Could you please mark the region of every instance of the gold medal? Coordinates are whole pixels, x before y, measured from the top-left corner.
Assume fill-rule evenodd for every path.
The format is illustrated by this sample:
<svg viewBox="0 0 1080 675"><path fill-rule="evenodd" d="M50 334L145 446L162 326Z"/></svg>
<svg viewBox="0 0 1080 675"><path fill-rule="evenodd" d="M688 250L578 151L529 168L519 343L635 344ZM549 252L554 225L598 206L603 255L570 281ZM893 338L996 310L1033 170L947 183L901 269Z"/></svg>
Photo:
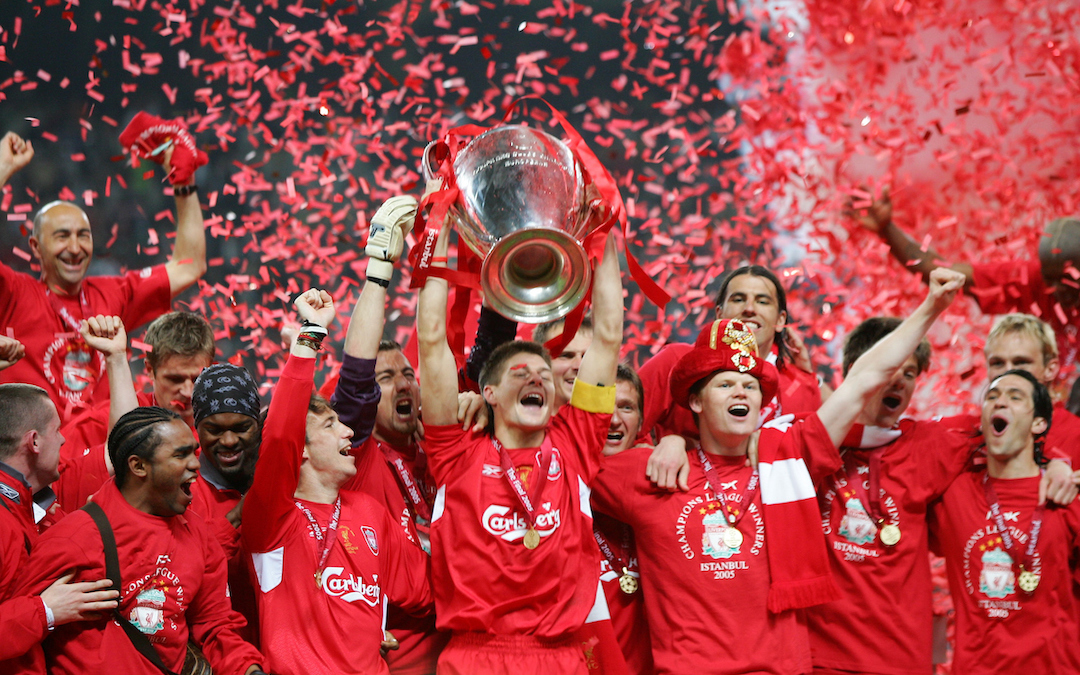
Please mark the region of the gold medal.
<svg viewBox="0 0 1080 675"><path fill-rule="evenodd" d="M882 543L887 546L894 546L901 540L901 532L898 526L891 524L884 524L879 529L879 536Z"/></svg>
<svg viewBox="0 0 1080 675"><path fill-rule="evenodd" d="M725 545L730 549L736 549L740 547L743 542L744 538L740 530L734 527L730 527L725 529L722 535L722 539Z"/></svg>
<svg viewBox="0 0 1080 675"><path fill-rule="evenodd" d="M537 548L540 542L540 535L534 528L530 527L525 534L523 540L524 545L527 549L532 550Z"/></svg>
<svg viewBox="0 0 1080 675"><path fill-rule="evenodd" d="M317 588L322 589L323 582L322 581L323 570L320 569L315 572L314 577Z"/></svg>
<svg viewBox="0 0 1080 675"><path fill-rule="evenodd" d="M619 579L619 586L622 591L627 594L634 594L639 588L639 580L629 573L628 569L624 567L623 569L623 573Z"/></svg>
<svg viewBox="0 0 1080 675"><path fill-rule="evenodd" d="M1019 574L1018 584L1022 590L1028 593L1033 593L1039 585L1041 579L1039 575L1031 571L1024 570Z"/></svg>

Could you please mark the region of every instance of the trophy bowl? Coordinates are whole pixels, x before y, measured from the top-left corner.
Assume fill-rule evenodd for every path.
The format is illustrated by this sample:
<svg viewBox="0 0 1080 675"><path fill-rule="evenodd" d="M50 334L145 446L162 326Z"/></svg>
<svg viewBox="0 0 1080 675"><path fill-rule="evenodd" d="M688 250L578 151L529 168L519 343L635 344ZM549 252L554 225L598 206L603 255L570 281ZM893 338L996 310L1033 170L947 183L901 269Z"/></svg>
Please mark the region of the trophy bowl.
<svg viewBox="0 0 1080 675"><path fill-rule="evenodd" d="M580 165L570 149L562 141L542 131L527 126L510 125L494 128L475 138L456 155L453 168L459 194L449 213L461 239L483 260L480 283L488 306L510 319L526 323L542 323L564 317L582 301L591 283L591 270L587 254L581 244L588 232L588 209L584 202L584 179ZM423 166L426 177L432 178L429 155L434 143L425 151Z"/></svg>

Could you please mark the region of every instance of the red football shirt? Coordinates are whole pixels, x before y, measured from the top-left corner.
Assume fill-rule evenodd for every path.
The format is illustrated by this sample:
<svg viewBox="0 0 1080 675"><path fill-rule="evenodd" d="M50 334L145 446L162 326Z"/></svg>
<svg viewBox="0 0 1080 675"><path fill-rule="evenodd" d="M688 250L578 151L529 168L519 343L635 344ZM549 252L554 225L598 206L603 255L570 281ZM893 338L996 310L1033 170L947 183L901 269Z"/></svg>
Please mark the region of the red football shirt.
<svg viewBox="0 0 1080 675"><path fill-rule="evenodd" d="M85 506L90 496L94 494L108 481L112 480L105 461L105 446L103 442L83 450L76 456L62 458L59 467L60 477L53 485L59 503L64 510L70 513Z"/></svg>
<svg viewBox="0 0 1080 675"><path fill-rule="evenodd" d="M554 449L537 517L537 528L542 542L532 551L522 545L528 521L502 470L499 457L489 435L463 432L459 424L425 427L425 442L431 473L438 488L431 529L432 555L432 581L435 593L437 626L443 630L484 632L497 635L526 635L545 638L569 635L581 627L598 597L597 564L600 554L593 536L588 486L597 472L601 451L612 413L589 413L575 407L573 401L553 418L546 435ZM540 448L507 450L527 489L535 478ZM578 381L575 391L587 386Z"/></svg>
<svg viewBox="0 0 1080 675"><path fill-rule="evenodd" d="M693 345L681 343L669 343L638 369L645 393L645 404L641 429L647 433L656 428L658 436L673 434L694 439L698 438L698 431L691 412L675 403L671 396L670 385L671 374L678 361L693 349ZM778 368L779 386L773 401L762 407L759 426L783 414L796 414L814 412L821 406L821 399L816 377L791 365L787 365L783 368ZM776 350L775 346L771 356L775 357Z"/></svg>
<svg viewBox="0 0 1080 675"><path fill-rule="evenodd" d="M689 492L658 491L644 475L650 450L632 449L605 459L592 496L597 509L633 526L641 572L644 607L652 639L652 651L657 674L708 673L712 675L751 673L801 674L811 671L809 642L803 614L799 610L772 614L767 609L770 576L767 555L767 525L762 518L760 490L737 525L744 542L733 550L721 541L727 523L695 450L687 453L690 461ZM777 429L763 429L758 444L798 444L814 476L814 464L829 465L825 458L837 456L828 433L815 414L793 423L786 433ZM740 505L752 470L745 466L746 458L710 456L729 504Z"/></svg>
<svg viewBox="0 0 1080 675"><path fill-rule="evenodd" d="M403 483L387 462L382 450L383 444L370 435L367 440L353 450L357 465L357 474L344 488L365 493L384 506L397 521L409 539L429 549L429 522L415 513L406 500ZM439 655L449 639L450 635L436 630L434 615L414 616L392 604L387 609L386 628L399 641L399 649L387 652L386 659L391 675L424 675L434 672ZM426 461L422 450L414 446L405 448L393 447L409 470L409 479L429 505L434 499L433 482L426 470Z"/></svg>
<svg viewBox="0 0 1080 675"><path fill-rule="evenodd" d="M614 632L630 673L638 675L650 675L654 670L650 646L652 642L644 611L643 594L640 588L629 594L622 590L620 583L623 571L618 565L623 561L630 575L640 580L640 568L632 531L629 526L601 513L594 513L594 530L604 539L615 559L615 566L603 555L601 561L601 580Z"/></svg>
<svg viewBox="0 0 1080 675"><path fill-rule="evenodd" d="M1055 332L1058 344L1062 377L1071 380L1080 347L1080 307L1063 308L1045 284L1039 259L1025 261L1001 262L972 265L973 273L973 286L971 292L982 311L988 314L1001 314L1019 312L1035 315L1050 324Z"/></svg>
<svg viewBox="0 0 1080 675"><path fill-rule="evenodd" d="M99 354L84 344L73 322L100 314L121 316L128 333L169 310L171 299L168 275L163 265L132 272L116 277L91 276L84 278L81 297L61 297L49 292L44 282L0 264L0 329L22 342L27 355L12 366L0 372L0 383L21 382L40 386L49 392L63 421L77 408L94 404L95 386L102 380L103 364ZM107 385L103 385L95 394L102 399L108 399Z"/></svg>
<svg viewBox="0 0 1080 675"><path fill-rule="evenodd" d="M1045 453L1048 458L1063 457L1071 458L1073 469L1080 469L1080 418L1068 411L1062 403L1057 403L1053 409L1051 427L1045 439Z"/></svg>
<svg viewBox="0 0 1080 675"><path fill-rule="evenodd" d="M931 581L928 556L927 503L939 497L965 466L971 451L974 417L938 422L918 422L906 419L899 422L900 438L877 449L843 448L845 467L818 484L818 499L834 577L843 594L840 600L806 609L815 669L902 675L926 674L932 668ZM871 453L880 453L880 516L901 530L901 539L894 547L882 544L871 512L869 476ZM851 486L848 475L860 476L862 489Z"/></svg>
<svg viewBox="0 0 1080 675"><path fill-rule="evenodd" d="M266 657L265 670L286 675L332 675L388 673L387 667L379 652L387 597L402 608L420 613L432 603L426 573L427 556L405 536L395 518L366 494L342 489L340 518L324 569L322 587L316 585L319 545L300 504L312 514L321 530L326 533L335 506L295 499L303 451L308 402L313 391L314 359L290 356L276 387L264 431L253 485L246 494L241 534L244 549L250 552L257 583L261 644Z"/></svg>
<svg viewBox="0 0 1080 675"><path fill-rule="evenodd" d="M1032 595L1018 587L1018 571L1005 548L984 494L983 482L984 470L975 470L958 477L933 510L932 529L945 554L950 589L956 612L954 673L1080 673L1080 616L1069 567L1077 548L1080 525L1080 502L1065 508L1052 507L1045 509L1033 568L1042 578ZM1038 477L1007 480L992 479L1005 523L1018 546L1026 550L1040 481Z"/></svg>
<svg viewBox="0 0 1080 675"><path fill-rule="evenodd" d="M70 459L82 456L85 450L107 442L109 415L109 402L106 400L95 406L84 409L64 422L60 430L65 439L61 452L63 459ZM138 406L157 406L153 392L142 392L137 394Z"/></svg>
<svg viewBox="0 0 1080 675"><path fill-rule="evenodd" d="M39 644L46 636L47 623L43 604L39 597L29 595L15 596L17 575L25 572L31 548L38 539L38 529L34 522L34 508L29 486L5 464L0 463L0 633L5 636L0 642L0 672L16 672L15 663L4 663L8 659L19 657L24 670L44 672L44 657Z"/></svg>
<svg viewBox="0 0 1080 675"><path fill-rule="evenodd" d="M251 664L266 664L256 649L242 640L235 630L244 624L241 616L231 609L227 596L227 563L220 548L198 515L188 514L166 517L154 516L132 508L110 480L95 495L95 500L106 513L116 538L123 596L119 613L145 633L167 666L177 671L182 668L189 636L201 645L216 673L242 675ZM78 675L161 675L140 653L111 616L97 621L76 622L58 626L44 645L52 673ZM93 581L105 577L105 559L101 534L87 513L77 510L41 535L19 580L18 594L37 594L63 574L75 571L74 581Z"/></svg>

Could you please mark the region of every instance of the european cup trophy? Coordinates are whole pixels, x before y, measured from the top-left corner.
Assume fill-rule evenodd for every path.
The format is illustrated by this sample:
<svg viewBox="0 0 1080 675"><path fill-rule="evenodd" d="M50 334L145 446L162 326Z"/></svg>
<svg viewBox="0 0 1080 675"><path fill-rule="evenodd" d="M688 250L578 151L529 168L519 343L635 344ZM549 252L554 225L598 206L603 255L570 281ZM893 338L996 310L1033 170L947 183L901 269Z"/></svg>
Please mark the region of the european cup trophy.
<svg viewBox="0 0 1080 675"><path fill-rule="evenodd" d="M590 219L584 195L585 187L581 165L564 142L542 131L521 125L508 125L489 130L468 143L455 157L452 169L460 194L448 211L461 239L483 260L480 283L488 306L514 321L538 324L564 317L582 301L592 280L589 259L581 243L589 233ZM427 179L433 178L429 155L435 144L428 145L422 165Z"/></svg>

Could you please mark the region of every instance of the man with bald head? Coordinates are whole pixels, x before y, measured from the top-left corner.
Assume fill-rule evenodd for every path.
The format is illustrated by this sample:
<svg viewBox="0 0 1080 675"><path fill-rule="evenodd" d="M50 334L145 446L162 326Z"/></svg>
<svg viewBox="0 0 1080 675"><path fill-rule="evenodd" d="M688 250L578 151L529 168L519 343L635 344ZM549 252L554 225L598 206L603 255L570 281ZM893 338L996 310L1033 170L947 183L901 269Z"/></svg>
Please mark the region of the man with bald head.
<svg viewBox="0 0 1080 675"><path fill-rule="evenodd" d="M39 280L0 264L0 333L21 343L25 353L0 374L0 382L24 382L42 386L50 395L64 421L74 412L108 395L105 385L95 394L104 367L100 357L78 336L80 320L99 314L120 316L126 326L134 328L169 310L171 299L196 282L206 270L206 247L202 213L193 179L188 185L172 185L177 207L177 235L173 254L168 263L114 277L87 276L93 255L93 238L88 217L77 204L57 200L43 206L35 216L29 246L41 269ZM33 144L8 131L0 141L0 189L34 157ZM164 167L171 176L171 149L164 150Z"/></svg>

